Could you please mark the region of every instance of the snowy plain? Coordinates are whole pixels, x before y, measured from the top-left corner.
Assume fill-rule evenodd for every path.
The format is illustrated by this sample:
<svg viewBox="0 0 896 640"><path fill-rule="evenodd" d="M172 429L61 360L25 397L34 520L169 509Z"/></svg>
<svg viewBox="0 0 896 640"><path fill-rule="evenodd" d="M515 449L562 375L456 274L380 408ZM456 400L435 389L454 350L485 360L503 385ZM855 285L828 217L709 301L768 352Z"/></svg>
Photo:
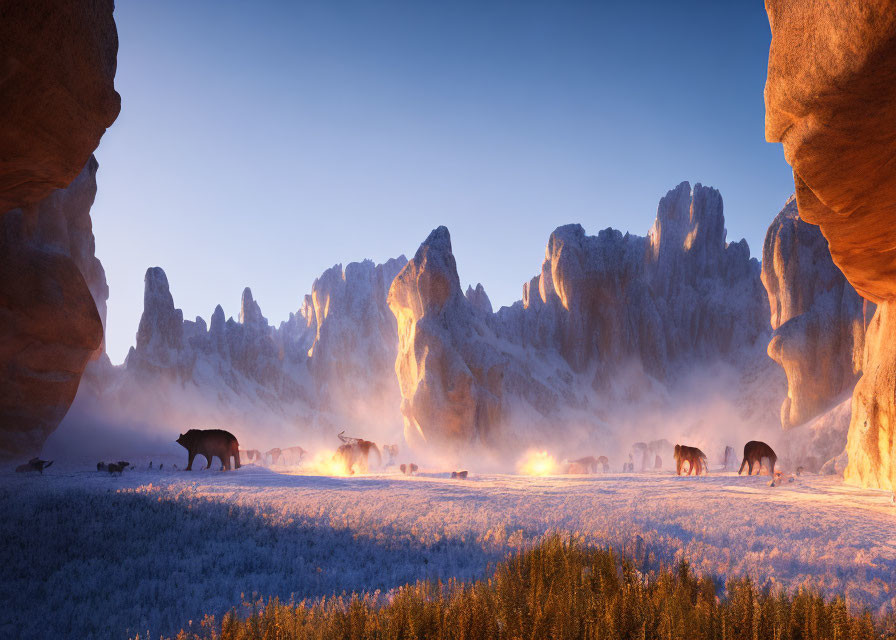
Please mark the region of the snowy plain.
<svg viewBox="0 0 896 640"><path fill-rule="evenodd" d="M746 574L761 582L792 589L802 585L845 596L851 607L882 611L896 606L896 511L891 494L848 486L834 476L802 476L773 489L766 476L744 477L722 472L702 477L678 477L670 473L540 477L472 474L467 481L452 480L446 473L422 473L414 478L391 474L339 477L291 475L249 465L232 472L197 470L149 469L145 459L119 477L71 463L54 465L41 476L0 471L0 531L4 558L0 568L0 637L140 638L169 634L199 621L204 613L220 614L249 597L308 598L355 590L389 590L413 580L454 577L472 579L487 575L489 564L549 534L562 531L592 544L617 547L647 566L686 557L695 569L721 578Z"/></svg>

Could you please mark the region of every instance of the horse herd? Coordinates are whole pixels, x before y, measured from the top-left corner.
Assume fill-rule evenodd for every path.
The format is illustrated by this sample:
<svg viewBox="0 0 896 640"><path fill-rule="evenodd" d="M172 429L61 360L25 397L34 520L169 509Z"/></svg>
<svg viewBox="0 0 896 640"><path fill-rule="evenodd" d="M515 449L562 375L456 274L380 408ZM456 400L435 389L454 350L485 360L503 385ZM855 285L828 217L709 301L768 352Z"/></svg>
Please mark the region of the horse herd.
<svg viewBox="0 0 896 640"><path fill-rule="evenodd" d="M706 455L700 448L678 444L673 446L667 440L659 440L648 443L640 442L633 444L627 460L622 466L623 473L632 473L663 469L663 456L673 455L677 476L686 471L686 475L699 475L708 473L709 466ZM753 475L754 469L758 475L764 466L770 475L775 476L776 454L768 444L760 441L750 441L744 447L742 460L738 474L742 474L746 467L749 475ZM606 473L610 471L609 459L605 456L588 456L567 461L565 469L567 474L593 474L599 471ZM722 466L725 471L732 470L736 464L734 449L726 445Z"/></svg>

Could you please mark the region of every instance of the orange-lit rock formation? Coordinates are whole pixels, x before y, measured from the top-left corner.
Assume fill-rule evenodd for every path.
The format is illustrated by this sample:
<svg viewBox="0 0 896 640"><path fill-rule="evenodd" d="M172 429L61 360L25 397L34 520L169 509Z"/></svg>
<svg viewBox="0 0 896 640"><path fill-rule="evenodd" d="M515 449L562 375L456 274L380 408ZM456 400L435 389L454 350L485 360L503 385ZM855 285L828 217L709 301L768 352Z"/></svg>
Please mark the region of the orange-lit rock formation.
<svg viewBox="0 0 896 640"><path fill-rule="evenodd" d="M855 390L848 446L849 461L845 474L847 481L892 489L896 484L896 399L893 382L896 377L896 356L887 339L896 334L896 312L890 308L896 298L896 173L892 167L896 152L896 1L874 0L858 3L847 2L766 0L772 35L766 89L766 138L772 142L782 142L786 158L793 168L799 212L805 221L818 225L828 242L833 260L860 295L879 305L866 337L864 373Z"/></svg>
<svg viewBox="0 0 896 640"><path fill-rule="evenodd" d="M64 193L53 190L66 188L83 171L103 134L119 114L120 99L113 86L118 43L111 0L63 1L39 0L20 2L0 1L0 213L0 365L5 375L0 395L0 455L34 454L65 414L72 401L86 362L101 348L103 327L94 299L105 301L105 285L100 268L95 264L88 216L74 194L91 201L94 194L75 185ZM65 209L70 206L85 212L73 219Z"/></svg>
<svg viewBox="0 0 896 640"><path fill-rule="evenodd" d="M488 438L490 430L499 424L502 410L502 379L506 359L494 345L482 335L488 331L461 289L448 230L439 226L422 244L413 258L396 277L389 292L388 303L398 323L398 354L395 367L402 396L401 411L405 421L405 438L412 443L423 441L436 445L448 443L461 444L471 442L477 437Z"/></svg>
<svg viewBox="0 0 896 640"><path fill-rule="evenodd" d="M74 398L81 375L88 360L102 353L103 325L108 294L103 267L94 255L94 241L89 213L96 191L96 161L91 157L84 169L67 189L56 190L37 205L9 211L0 219L0 361L3 365L3 383L0 387L0 426L2 430L2 451L7 455L37 453L46 438L60 422Z"/></svg>

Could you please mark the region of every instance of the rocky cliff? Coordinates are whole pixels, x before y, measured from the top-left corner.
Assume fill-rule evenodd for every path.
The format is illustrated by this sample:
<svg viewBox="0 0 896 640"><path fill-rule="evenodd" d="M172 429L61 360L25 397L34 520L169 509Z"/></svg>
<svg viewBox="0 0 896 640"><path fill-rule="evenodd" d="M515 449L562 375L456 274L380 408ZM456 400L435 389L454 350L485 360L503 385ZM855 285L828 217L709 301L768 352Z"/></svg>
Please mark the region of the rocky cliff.
<svg viewBox="0 0 896 640"><path fill-rule="evenodd" d="M501 418L503 395L502 379L507 359L494 344L493 335L477 312L482 310L482 303L474 306L462 292L447 227L440 227L434 230L391 284L388 303L397 321L398 351L395 367L401 393L401 413L405 421L405 438L410 442L429 442L434 445L468 443L488 437Z"/></svg>
<svg viewBox="0 0 896 640"><path fill-rule="evenodd" d="M378 266L369 261L331 267L316 280L299 310L277 328L271 326L249 288L242 291L238 319L228 318L219 304L207 322L201 317L186 321L181 310L176 308L165 272L157 266L147 270L144 285L144 308L133 346L123 366L115 367L105 358L91 364L68 425L113 423L137 430L140 424L149 425L144 431L180 429L210 424L227 425L246 443L257 447L286 446L318 438L330 438L341 429L380 437L397 436L401 426L398 411L400 397L393 371L397 341L395 320L385 303L388 285L407 260L403 256Z"/></svg>
<svg viewBox="0 0 896 640"><path fill-rule="evenodd" d="M35 454L68 410L87 360L101 352L104 306L98 312L95 301L106 301L104 276L94 257L88 211L93 198L95 161L88 162L101 137L118 115L121 101L113 86L118 42L111 0L68 1L36 0L32 2L0 2L0 159L0 357L5 383L0 391L0 455Z"/></svg>
<svg viewBox="0 0 896 640"><path fill-rule="evenodd" d="M833 3L817 0L798 3L785 0L766 0L772 36L765 93L767 140L783 143L785 156L793 168L798 208L803 221L818 225L828 242L831 256L858 294L879 305L866 335L862 376L854 392L845 477L849 481L875 487L896 488L896 400L893 393L893 381L896 376L896 355L886 339L896 333L893 306L896 293L896 175L891 166L896 149L896 1L876 0L860 3Z"/></svg>
<svg viewBox="0 0 896 640"><path fill-rule="evenodd" d="M494 467L507 470L506 460L525 448L551 446L571 455L585 448L594 454L625 455L634 441L681 437L709 448L780 431L775 410L784 396L784 376L765 352L770 333L769 307L757 263L743 242L727 243L721 197L714 189L682 183L659 201L656 222L645 238L608 229L590 237L579 224L557 228L549 238L539 274L523 286L523 300L495 312L483 285L461 287L448 229L439 227L422 243L410 263L403 256L380 265L367 261L329 268L316 279L297 311L275 329L248 288L242 292L238 319L228 318L219 305L208 319L185 320L171 294L166 274L157 267L146 272L144 306L135 344L122 367L113 367L105 357L92 364L69 423L131 425L140 432L174 433L190 426L228 425L248 447L327 443L341 430L386 442L404 442L419 449L416 455L450 456L459 463L477 443L482 456L504 456Z"/></svg>
<svg viewBox="0 0 896 640"><path fill-rule="evenodd" d="M745 242L726 243L721 196L713 189L681 183L660 201L656 222L646 238L607 229L589 237L580 225L561 226L550 235L540 273L523 286L523 300L490 314L484 290L461 290L447 228L436 228L392 284L388 302L398 322L399 349L395 367L401 389L405 436L440 443L463 443L509 436L504 427L530 421L544 434L575 412L581 425L594 433L613 429L612 399L620 394L631 400L663 395L681 379L718 361L731 361L767 339L769 316L757 260L751 259Z"/></svg>
<svg viewBox="0 0 896 640"><path fill-rule="evenodd" d="M826 241L818 228L801 220L795 200L792 196L769 227L763 248L762 279L767 291L771 310L771 325L774 331L768 349L769 355L784 368L788 381L788 395L781 408L781 423L785 429L802 424L842 401L843 394L851 392L861 372L864 348L865 318L873 313L874 306L863 301L832 262Z"/></svg>
<svg viewBox="0 0 896 640"><path fill-rule="evenodd" d="M0 220L0 357L5 372L4 383L0 392L0 423L3 432L2 451L7 455L36 453L64 416L74 398L85 364L102 353L102 340L108 290L102 266L94 255L94 240L89 212L96 193L97 162L92 156L69 187L53 191L39 203L7 212Z"/></svg>
<svg viewBox="0 0 896 640"><path fill-rule="evenodd" d="M4 0L0 5L3 18L0 28L0 130L0 212L40 202L54 190L68 186L85 165L105 131L115 121L120 109L120 97L114 89L118 40L113 14L113 0L35 0L27 2Z"/></svg>

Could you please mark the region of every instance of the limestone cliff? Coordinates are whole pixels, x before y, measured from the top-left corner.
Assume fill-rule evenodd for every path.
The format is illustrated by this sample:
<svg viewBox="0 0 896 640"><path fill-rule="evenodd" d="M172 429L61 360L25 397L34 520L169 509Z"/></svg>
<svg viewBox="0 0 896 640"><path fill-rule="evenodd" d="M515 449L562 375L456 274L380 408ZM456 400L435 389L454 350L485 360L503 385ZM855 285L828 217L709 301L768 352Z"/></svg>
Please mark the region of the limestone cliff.
<svg viewBox="0 0 896 640"><path fill-rule="evenodd" d="M439 226L426 239L413 258L393 281L389 292L388 303L397 320L398 336L398 353L395 366L402 397L401 413L405 421L405 438L412 443L423 441L435 445L468 443L478 438L487 439L491 429L496 427L502 412L502 379L506 359L486 336L486 327L461 289L448 230Z"/></svg>
<svg viewBox="0 0 896 640"><path fill-rule="evenodd" d="M721 196L713 189L681 183L661 200L655 224L646 238L608 229L589 237L579 224L557 228L550 236L540 274L524 284L522 300L493 314L483 288L461 290L447 228L434 230L392 284L388 302L398 322L399 351L395 366L400 386L406 438L455 444L521 437L527 423L541 438L565 424L591 436L614 428L614 403L623 398L630 405L661 401L681 380L721 362L733 363L767 338L769 314L757 264L744 242L726 243ZM743 371L763 364L750 355L747 363L737 362L733 368Z"/></svg>
<svg viewBox="0 0 896 640"><path fill-rule="evenodd" d="M106 358L90 366L72 416L64 426L77 429L89 424L106 424L143 431L142 423L170 431L205 424L229 425L239 437L260 447L298 444L320 435L324 442L343 428L360 434L389 436L393 441L401 427L398 411L400 396L393 368L396 355L396 321L385 303L389 284L407 260L402 256L377 266L370 261L333 266L316 279L298 311L276 328L271 325L248 287L242 291L238 319L228 318L219 304L208 319L187 320L175 304L165 272L157 266L147 270L144 283L144 306L135 341L123 366L113 367Z"/></svg>
<svg viewBox="0 0 896 640"><path fill-rule="evenodd" d="M865 304L831 260L826 241L818 228L801 220L795 198L791 198L769 227L763 248L762 279L767 291L771 310L771 325L774 331L768 349L769 355L784 368L788 379L788 395L781 408L781 422L785 429L802 424L841 401L841 396L852 390L861 372L864 346L865 313L873 313L873 305Z"/></svg>

